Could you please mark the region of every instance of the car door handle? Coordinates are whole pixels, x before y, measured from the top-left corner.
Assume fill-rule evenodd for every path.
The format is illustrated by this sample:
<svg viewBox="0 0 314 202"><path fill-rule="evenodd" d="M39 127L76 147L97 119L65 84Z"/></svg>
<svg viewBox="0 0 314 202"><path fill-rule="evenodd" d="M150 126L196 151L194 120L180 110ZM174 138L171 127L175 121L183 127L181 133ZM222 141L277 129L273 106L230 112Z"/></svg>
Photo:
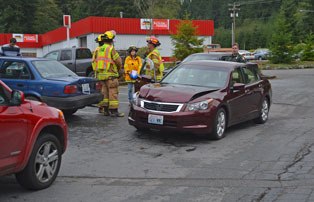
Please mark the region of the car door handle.
<svg viewBox="0 0 314 202"><path fill-rule="evenodd" d="M69 63L66 64L72 65L74 63L71 62Z"/></svg>
<svg viewBox="0 0 314 202"><path fill-rule="evenodd" d="M18 87L24 87L24 84L17 84Z"/></svg>

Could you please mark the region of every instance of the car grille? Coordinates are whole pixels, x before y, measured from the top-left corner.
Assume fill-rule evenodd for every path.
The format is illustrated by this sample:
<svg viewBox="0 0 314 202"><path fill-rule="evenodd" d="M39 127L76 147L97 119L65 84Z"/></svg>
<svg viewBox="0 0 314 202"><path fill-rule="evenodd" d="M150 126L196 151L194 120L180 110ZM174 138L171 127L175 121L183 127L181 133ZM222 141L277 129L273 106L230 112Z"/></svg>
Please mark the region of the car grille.
<svg viewBox="0 0 314 202"><path fill-rule="evenodd" d="M143 101L142 106L142 107L148 110L156 111L161 112L169 112L167 113L175 112L179 112L183 105L184 104L168 103L154 102L148 101Z"/></svg>

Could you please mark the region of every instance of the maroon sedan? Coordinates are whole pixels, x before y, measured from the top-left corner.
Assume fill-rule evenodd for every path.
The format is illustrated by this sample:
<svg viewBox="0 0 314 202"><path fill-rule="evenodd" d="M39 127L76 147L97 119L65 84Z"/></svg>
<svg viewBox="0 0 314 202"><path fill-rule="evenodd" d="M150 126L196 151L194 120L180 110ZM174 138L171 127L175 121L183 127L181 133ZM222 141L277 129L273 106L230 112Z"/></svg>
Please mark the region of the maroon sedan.
<svg viewBox="0 0 314 202"><path fill-rule="evenodd" d="M139 130L154 129L165 131L182 132L189 132L197 134L208 134L214 139L220 139L224 137L226 128L232 125L252 119L257 123L265 123L268 118L268 114L272 96L271 83L266 79L261 79L258 73L251 71L245 64L232 62L199 60L185 63L178 66L158 83L144 85L137 94L133 104L131 105L128 119L129 123Z"/></svg>

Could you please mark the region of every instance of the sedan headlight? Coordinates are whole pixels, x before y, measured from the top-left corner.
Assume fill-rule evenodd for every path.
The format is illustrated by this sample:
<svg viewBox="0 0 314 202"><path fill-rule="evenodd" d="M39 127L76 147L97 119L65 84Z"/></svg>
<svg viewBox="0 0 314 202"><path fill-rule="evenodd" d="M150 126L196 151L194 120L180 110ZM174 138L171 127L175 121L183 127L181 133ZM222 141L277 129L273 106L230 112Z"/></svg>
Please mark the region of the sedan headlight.
<svg viewBox="0 0 314 202"><path fill-rule="evenodd" d="M140 103L139 92L137 92L133 94L133 104L137 106L140 106Z"/></svg>
<svg viewBox="0 0 314 202"><path fill-rule="evenodd" d="M212 99L208 99L210 100L207 100L195 103L190 103L187 105L187 109L188 111L192 111L205 110L209 108L209 104L214 100Z"/></svg>

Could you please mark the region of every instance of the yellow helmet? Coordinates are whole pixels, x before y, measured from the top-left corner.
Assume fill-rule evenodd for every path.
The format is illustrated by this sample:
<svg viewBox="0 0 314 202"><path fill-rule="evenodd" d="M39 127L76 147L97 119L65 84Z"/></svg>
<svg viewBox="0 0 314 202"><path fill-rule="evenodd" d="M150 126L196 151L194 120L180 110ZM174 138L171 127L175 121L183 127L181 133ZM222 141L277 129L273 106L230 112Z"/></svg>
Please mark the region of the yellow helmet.
<svg viewBox="0 0 314 202"><path fill-rule="evenodd" d="M107 40L113 40L115 38L116 32L113 30L109 30L111 31L106 31L104 34L104 39Z"/></svg>
<svg viewBox="0 0 314 202"><path fill-rule="evenodd" d="M95 40L95 42L99 43L100 42L103 40L104 34L102 34L98 35L98 36Z"/></svg>

